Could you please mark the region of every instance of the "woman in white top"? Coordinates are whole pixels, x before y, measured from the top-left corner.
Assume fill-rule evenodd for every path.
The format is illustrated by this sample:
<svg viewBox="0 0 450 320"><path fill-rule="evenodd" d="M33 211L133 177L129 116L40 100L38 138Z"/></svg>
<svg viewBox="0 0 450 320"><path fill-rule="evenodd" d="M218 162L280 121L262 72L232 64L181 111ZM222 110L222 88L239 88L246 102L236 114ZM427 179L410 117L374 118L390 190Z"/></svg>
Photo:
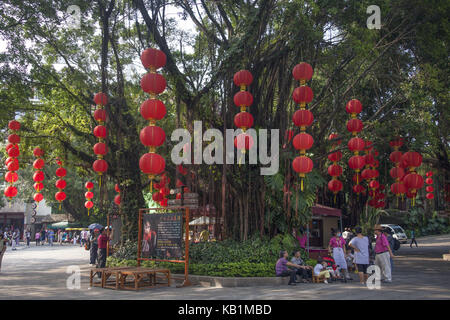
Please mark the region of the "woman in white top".
<svg viewBox="0 0 450 320"><path fill-rule="evenodd" d="M367 269L369 265L369 246L370 246L368 237L362 235L362 229L359 227L355 228L357 236L352 239L349 244L355 251L355 260L358 270L360 281L361 284L365 284L368 278Z"/></svg>

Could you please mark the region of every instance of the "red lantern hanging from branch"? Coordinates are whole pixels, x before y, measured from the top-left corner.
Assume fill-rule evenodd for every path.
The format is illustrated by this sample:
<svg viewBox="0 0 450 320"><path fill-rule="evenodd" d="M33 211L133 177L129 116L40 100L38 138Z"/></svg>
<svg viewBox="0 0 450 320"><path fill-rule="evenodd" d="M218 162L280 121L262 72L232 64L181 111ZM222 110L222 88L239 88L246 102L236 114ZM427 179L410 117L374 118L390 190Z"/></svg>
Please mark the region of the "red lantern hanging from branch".
<svg viewBox="0 0 450 320"><path fill-rule="evenodd" d="M17 188L12 185L18 181L18 175L16 172L19 168L19 162L18 158L20 154L19 146L18 143L20 143L20 136L18 135L21 125L19 121L13 120L8 123L8 128L10 129L11 133L8 138L9 143L7 144L6 149L9 158L5 161L8 171L5 175L5 179L10 185L5 189L4 193L10 202L10 206L11 204L12 198L17 195Z"/></svg>
<svg viewBox="0 0 450 320"><path fill-rule="evenodd" d="M351 169L355 170L356 174L356 184L358 185L360 181L359 173L366 163L365 158L361 156L359 156L359 152L366 150L366 155L369 149L366 146L366 142L362 139L356 136L363 128L363 124L360 120L356 118L358 114L362 111L362 105L360 101L356 99L353 99L346 103L346 112L351 115L351 119L347 123L347 130L351 132L354 137L349 140L348 145L349 150L354 154L349 160L348 164Z"/></svg>
<svg viewBox="0 0 450 320"><path fill-rule="evenodd" d="M155 125L157 121L163 119L166 114L166 108L163 102L157 99L157 95L163 93L167 85L165 77L155 72L166 64L166 55L160 50L152 48L148 48L141 53L141 61L143 65L148 71L141 80L141 86L142 90L150 95L150 99L144 101L141 105L140 112L143 118L149 121L149 125L141 130L140 137L141 143L149 148L149 153L144 154L140 159L139 164L141 171L149 177L150 181L150 192L152 192L153 186L153 182L159 174L163 172L165 168L165 160L160 155L156 154L156 148L162 145L165 140L165 133L163 129ZM120 205L120 194L114 200L116 204Z"/></svg>
<svg viewBox="0 0 450 320"><path fill-rule="evenodd" d="M294 137L293 144L296 149L300 152L300 156L295 158L293 161L292 166L295 172L299 174L301 182L301 191L303 191L304 184L303 181L307 173L311 172L313 168L313 163L311 159L305 155L307 150L311 148L314 142L313 137L305 132L307 127L311 125L314 119L312 113L305 108L312 100L314 96L312 89L305 84L313 77L313 69L307 62L301 62L294 67L292 73L295 79L300 82L300 86L295 88L292 94L292 97L295 103L298 104L300 109L294 113L293 118L294 125L300 127L300 133Z"/></svg>
<svg viewBox="0 0 450 320"><path fill-rule="evenodd" d="M434 189L432 185L433 184L433 180L431 177L433 176L433 172L432 171L428 171L426 174L427 178L426 178L425 182L428 186L426 188L427 193L426 196L427 199L430 200L434 199L434 195L433 193Z"/></svg>
<svg viewBox="0 0 450 320"><path fill-rule="evenodd" d="M86 201L84 205L88 210L88 217L90 214L90 210L94 205L92 201L92 200L94 196L93 192L91 191L94 187L94 185L92 182L88 181L87 183L86 181L85 187L88 191L85 194Z"/></svg>

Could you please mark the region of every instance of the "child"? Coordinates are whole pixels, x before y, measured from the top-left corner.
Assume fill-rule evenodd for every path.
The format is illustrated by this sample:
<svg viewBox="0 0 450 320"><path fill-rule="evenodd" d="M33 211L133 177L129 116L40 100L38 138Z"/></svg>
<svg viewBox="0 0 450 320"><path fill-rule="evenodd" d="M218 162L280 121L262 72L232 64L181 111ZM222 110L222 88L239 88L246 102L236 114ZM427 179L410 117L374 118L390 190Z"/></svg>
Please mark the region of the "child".
<svg viewBox="0 0 450 320"><path fill-rule="evenodd" d="M338 267L335 263L335 260L331 257L323 257L323 259L322 259L326 264L326 269L330 272L333 281L336 281L336 279L340 279L340 273Z"/></svg>
<svg viewBox="0 0 450 320"><path fill-rule="evenodd" d="M325 278L324 283L328 284L327 278L328 279L330 278L330 274L329 270L326 270L327 266L327 263L324 261L318 261L314 268L314 275L317 276L324 276Z"/></svg>

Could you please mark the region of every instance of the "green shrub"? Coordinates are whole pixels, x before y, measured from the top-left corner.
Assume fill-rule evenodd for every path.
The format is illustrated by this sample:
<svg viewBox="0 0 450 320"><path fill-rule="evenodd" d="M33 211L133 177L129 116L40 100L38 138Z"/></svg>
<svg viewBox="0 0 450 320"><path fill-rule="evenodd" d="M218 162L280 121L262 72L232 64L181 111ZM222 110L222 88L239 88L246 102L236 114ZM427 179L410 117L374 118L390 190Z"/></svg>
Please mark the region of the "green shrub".
<svg viewBox="0 0 450 320"><path fill-rule="evenodd" d="M307 266L311 266L314 267L318 262L317 260L313 259L309 259L305 261L305 263Z"/></svg>

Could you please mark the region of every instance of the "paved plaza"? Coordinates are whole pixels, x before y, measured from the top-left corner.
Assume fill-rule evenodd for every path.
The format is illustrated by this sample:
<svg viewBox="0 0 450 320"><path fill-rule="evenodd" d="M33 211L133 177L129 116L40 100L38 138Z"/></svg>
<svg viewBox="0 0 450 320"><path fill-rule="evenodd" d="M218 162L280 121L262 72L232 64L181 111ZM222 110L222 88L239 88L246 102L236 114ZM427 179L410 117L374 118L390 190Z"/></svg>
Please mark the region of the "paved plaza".
<svg viewBox="0 0 450 320"><path fill-rule="evenodd" d="M67 300L78 299L171 299L175 300L268 299L296 300L301 299L413 299L450 299L450 262L442 260L442 254L450 251L450 235L437 236L418 238L419 248L403 245L397 253L394 265L393 282L389 284L383 284L380 290L371 290L359 284L356 273L352 275L355 281L347 283L329 284L299 284L295 286L274 286L235 288L224 288L195 286L184 288L168 287L142 290L138 292L130 291L118 291L95 287L89 289L89 252L78 246L66 245L43 246L37 247L33 244L29 249L21 245L18 250L12 251L9 247L4 257L0 278L0 299L63 299ZM68 266L78 266L81 271L81 288L70 290L66 284L70 274L66 273Z"/></svg>

